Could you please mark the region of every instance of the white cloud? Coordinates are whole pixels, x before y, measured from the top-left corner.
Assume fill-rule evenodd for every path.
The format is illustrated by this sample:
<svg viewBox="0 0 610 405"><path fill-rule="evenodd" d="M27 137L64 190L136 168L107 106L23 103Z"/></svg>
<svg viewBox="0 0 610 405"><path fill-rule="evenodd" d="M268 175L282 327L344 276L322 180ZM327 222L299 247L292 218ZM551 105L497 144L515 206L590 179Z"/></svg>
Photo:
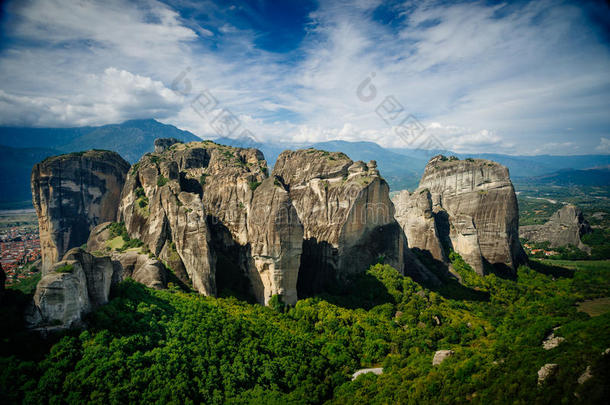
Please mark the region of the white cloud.
<svg viewBox="0 0 610 405"><path fill-rule="evenodd" d="M595 149L596 151L604 153L609 153L610 155L610 139L603 137L600 139L600 143Z"/></svg>
<svg viewBox="0 0 610 405"><path fill-rule="evenodd" d="M89 75L80 88L82 94L68 97L43 97L14 95L0 89L0 108L3 112L3 124L8 125L24 126L28 125L39 126L99 125L111 122L119 122L144 116L152 116L162 118L176 114L182 106L183 100L178 94L167 88L159 81L114 68L107 68L102 75Z"/></svg>
<svg viewBox="0 0 610 405"><path fill-rule="evenodd" d="M154 0L135 3L45 0L28 2L27 7L15 2L11 6L17 18L8 27L13 40L0 53L0 125L75 125L116 122L123 119L154 117L204 136L214 135L214 129L191 109L190 102L201 90L209 89L223 107L232 111L259 140L282 142L313 142L339 138L349 140L371 140L386 146L405 147L403 140L374 111L384 97L392 95L426 126L426 132L437 137L449 149L464 152L489 151L511 153L530 153L534 150L563 153L594 151L597 141L610 125L607 108L610 103L610 51L598 39L579 6L549 1L489 6L479 3L443 4L430 1L396 6L404 17L389 27L372 18L378 2L323 2L312 15L307 34L298 50L287 54L268 53L254 45L258 33L236 27L212 2L202 3L201 12L212 17L205 27L183 19L174 8ZM377 98L365 103L356 96L357 86L373 72ZM180 95L171 91L172 81L189 67L190 94Z"/></svg>

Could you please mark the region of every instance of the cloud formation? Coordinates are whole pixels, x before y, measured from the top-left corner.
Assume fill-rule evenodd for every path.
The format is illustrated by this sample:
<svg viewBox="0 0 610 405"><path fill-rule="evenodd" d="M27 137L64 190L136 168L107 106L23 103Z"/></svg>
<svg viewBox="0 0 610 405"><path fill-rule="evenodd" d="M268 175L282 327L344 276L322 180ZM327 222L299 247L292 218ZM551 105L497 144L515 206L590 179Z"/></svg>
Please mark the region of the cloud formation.
<svg viewBox="0 0 610 405"><path fill-rule="evenodd" d="M607 153L602 145L610 136L610 120L607 111L610 100L610 51L604 29L591 21L590 14L608 15L608 8L603 2L575 3L548 0L491 5L481 2L435 2L327 1L284 12L287 20L279 22L272 5L262 2L261 8L239 1L231 6L211 1L202 2L142 0L138 2L37 0L6 3L2 26L3 38L0 49L0 125L68 126L112 123L133 118L156 118L207 138L216 136L214 127L193 110L191 103L204 89L220 103L215 111L229 110L261 141L306 143L334 139L374 141L386 146L406 147L403 139L395 134L396 122L388 123L378 114L379 104L389 95L421 122L427 133L439 139L445 147L459 152L550 153ZM366 102L356 94L358 86L368 77L377 95Z"/></svg>

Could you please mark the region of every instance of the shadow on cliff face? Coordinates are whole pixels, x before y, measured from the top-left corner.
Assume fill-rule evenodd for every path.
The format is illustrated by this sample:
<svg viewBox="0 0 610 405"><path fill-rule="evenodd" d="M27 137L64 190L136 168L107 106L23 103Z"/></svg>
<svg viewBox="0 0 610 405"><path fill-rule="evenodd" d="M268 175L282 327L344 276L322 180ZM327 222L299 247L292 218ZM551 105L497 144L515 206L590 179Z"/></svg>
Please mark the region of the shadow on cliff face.
<svg viewBox="0 0 610 405"><path fill-rule="evenodd" d="M323 241L319 243L315 237L310 239L304 240L297 282L297 290L298 298L301 299L309 297L319 293L326 292L333 294L339 293L341 289L340 284L337 279L337 272L334 266L328 263L336 263L338 256L338 251L330 243Z"/></svg>
<svg viewBox="0 0 610 405"><path fill-rule="evenodd" d="M217 297L227 297L231 296L252 303L257 302L252 290L252 286L245 272L247 259L250 247L240 245L234 240L228 228L217 218L212 216L208 216L207 221L210 231L212 237L211 246L217 258L215 276Z"/></svg>
<svg viewBox="0 0 610 405"><path fill-rule="evenodd" d="M429 289L438 293L445 298L457 300L465 300L486 302L490 300L490 294L485 291L476 290L463 285L457 278L450 273L446 263L435 259L429 251L414 248L411 249L423 265L433 272L442 282L440 286L430 285L424 285Z"/></svg>
<svg viewBox="0 0 610 405"><path fill-rule="evenodd" d="M64 336L66 332L60 332L48 335L44 338L38 333L26 328L24 318L24 314L33 297L34 290L27 293L9 288L4 291L4 295L0 303L0 338L2 342L0 345L0 357L7 357L14 356L20 359L39 361L49 352L50 348Z"/></svg>

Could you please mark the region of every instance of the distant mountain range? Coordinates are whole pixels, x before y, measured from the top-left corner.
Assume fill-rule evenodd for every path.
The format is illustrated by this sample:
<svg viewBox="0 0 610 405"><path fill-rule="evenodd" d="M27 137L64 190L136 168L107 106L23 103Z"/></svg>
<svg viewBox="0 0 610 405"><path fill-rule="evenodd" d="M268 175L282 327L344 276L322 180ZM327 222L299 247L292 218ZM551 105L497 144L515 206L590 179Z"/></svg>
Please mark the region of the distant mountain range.
<svg viewBox="0 0 610 405"><path fill-rule="evenodd" d="M153 150L154 139L162 137L173 137L188 142L202 140L190 132L181 130L171 125L163 124L153 119L132 120L121 123L94 127L64 128L30 128L0 127L0 145L9 146L15 148L48 148L56 150L62 153L95 149L103 149L116 151L125 159L132 163L137 162L142 155Z"/></svg>
<svg viewBox="0 0 610 405"><path fill-rule="evenodd" d="M595 167L605 167L610 165L610 155L552 156L548 155L530 156L518 156L495 154L462 154L435 150L389 149L372 142L352 142L340 140L304 145L285 143L262 143L249 139L218 138L216 142L232 146L255 147L263 152L269 165L273 166L280 153L285 150L312 147L332 151L342 151L355 160L376 160L381 173L389 183L392 190L416 188L427 162L431 157L440 153L457 156L462 159L469 157L494 160L508 167L513 178L520 182L550 184L608 185L609 170L605 168L592 170L585 170ZM3 175L0 181L0 202L30 200L30 170L34 164L48 156L96 148L116 151L132 164L138 161L142 155L153 150L154 138L173 137L186 142L202 140L197 135L151 119L144 119L96 127L58 128L28 128L0 127L0 169Z"/></svg>
<svg viewBox="0 0 610 405"><path fill-rule="evenodd" d="M516 179L519 183L543 185L570 186L576 185L585 186L610 187L610 166L579 170L573 169L564 169L551 173L540 176Z"/></svg>

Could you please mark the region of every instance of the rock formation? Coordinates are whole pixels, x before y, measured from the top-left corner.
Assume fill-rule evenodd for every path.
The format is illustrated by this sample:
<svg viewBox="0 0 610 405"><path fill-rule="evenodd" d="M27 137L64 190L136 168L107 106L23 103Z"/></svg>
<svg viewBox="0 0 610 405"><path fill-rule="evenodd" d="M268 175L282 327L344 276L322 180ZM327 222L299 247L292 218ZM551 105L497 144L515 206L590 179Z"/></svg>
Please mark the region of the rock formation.
<svg viewBox="0 0 610 405"><path fill-rule="evenodd" d="M157 138L154 142L154 152L157 153L161 153L163 152L171 146L177 143L183 143L183 142L175 138Z"/></svg>
<svg viewBox="0 0 610 405"><path fill-rule="evenodd" d="M559 365L558 364L548 363L541 367L539 371L538 372L538 384L539 386L543 384L547 379L552 377L556 375L558 371L559 367Z"/></svg>
<svg viewBox="0 0 610 405"><path fill-rule="evenodd" d="M110 227L111 223L107 222L99 225L93 229L87 242L87 250L94 255L100 256L105 254L110 256L114 266L113 285L128 278L130 278L150 288L159 289L164 289L167 285L167 272L165 267L162 262L146 253L140 248L136 248L125 251L116 250L111 247L114 236L110 233Z"/></svg>
<svg viewBox="0 0 610 405"><path fill-rule="evenodd" d="M527 260L518 238L518 208L516 196L506 168L498 163L479 159L460 160L439 155L429 161L417 190L412 195L402 194L396 198L398 220L407 234L409 247L428 250L438 261L448 256L447 248L454 249L478 274L484 274L484 264L488 263L503 270L508 269L513 272L519 264Z"/></svg>
<svg viewBox="0 0 610 405"><path fill-rule="evenodd" d="M454 355L454 351L450 350L440 350L436 352L435 353L432 363L433 366L437 366L439 365L445 360L450 357Z"/></svg>
<svg viewBox="0 0 610 405"><path fill-rule="evenodd" d="M30 327L50 326L69 327L76 325L81 321L82 315L103 304L107 303L114 272L114 267L109 257L96 257L78 247L68 251L60 262L55 263L42 278L37 286L32 306L28 312L26 319Z"/></svg>
<svg viewBox="0 0 610 405"><path fill-rule="evenodd" d="M264 180L256 190L252 202L252 210L248 218L248 231L253 265L249 266L251 273L250 277L256 297L261 302L268 304L269 299L275 294L281 295L284 302L293 305L297 300L297 284L303 241L303 228L285 185L278 179L273 176Z"/></svg>
<svg viewBox="0 0 610 405"><path fill-rule="evenodd" d="M49 158L35 165L32 171L31 184L34 206L38 215L42 260L42 276L48 273L52 265L56 262L70 249L85 243L92 228L102 222L115 220L121 192L129 166L118 154L108 151L93 150L85 152L67 154Z"/></svg>
<svg viewBox="0 0 610 405"><path fill-rule="evenodd" d="M217 274L222 280L229 267L235 267L248 277L258 301L265 304L274 294L281 294L285 302L293 304L296 300L296 278L301 249L302 229L287 192L281 182L267 179L267 165L261 152L255 149L231 148L207 141L185 144L179 143L171 145L159 153L145 155L128 174L120 207L120 220L124 222L131 237L141 239L154 254L165 260L178 276L202 294L213 295L218 291ZM216 268L217 256L228 259L231 265Z"/></svg>
<svg viewBox="0 0 610 405"><path fill-rule="evenodd" d="M273 172L286 186L304 230L304 240L298 283L299 293L305 296L319 291L351 274L362 271L380 259L421 281L436 279L426 269L421 266L406 247L404 235L394 218L394 208L389 198L389 187L380 175L373 160L367 164L361 161L354 162L342 153L309 149L294 151L285 151L278 157Z"/></svg>
<svg viewBox="0 0 610 405"><path fill-rule="evenodd" d="M432 203L430 191L425 189L419 190L411 195L407 190L403 190L392 199L396 210L395 217L398 222L402 227L407 238L409 247L419 249L430 252L433 258L439 261L446 261L446 257L442 245L437 227L434 213L432 209Z"/></svg>
<svg viewBox="0 0 610 405"><path fill-rule="evenodd" d="M543 225L522 226L520 230L520 236L523 238L533 242L550 242L550 247L560 247L570 245L577 247L582 250L588 251L591 249L582 243L581 238L584 235L591 232L591 228L588 222L585 220L581 210L574 205L568 204L563 207L552 215L548 222Z"/></svg>

